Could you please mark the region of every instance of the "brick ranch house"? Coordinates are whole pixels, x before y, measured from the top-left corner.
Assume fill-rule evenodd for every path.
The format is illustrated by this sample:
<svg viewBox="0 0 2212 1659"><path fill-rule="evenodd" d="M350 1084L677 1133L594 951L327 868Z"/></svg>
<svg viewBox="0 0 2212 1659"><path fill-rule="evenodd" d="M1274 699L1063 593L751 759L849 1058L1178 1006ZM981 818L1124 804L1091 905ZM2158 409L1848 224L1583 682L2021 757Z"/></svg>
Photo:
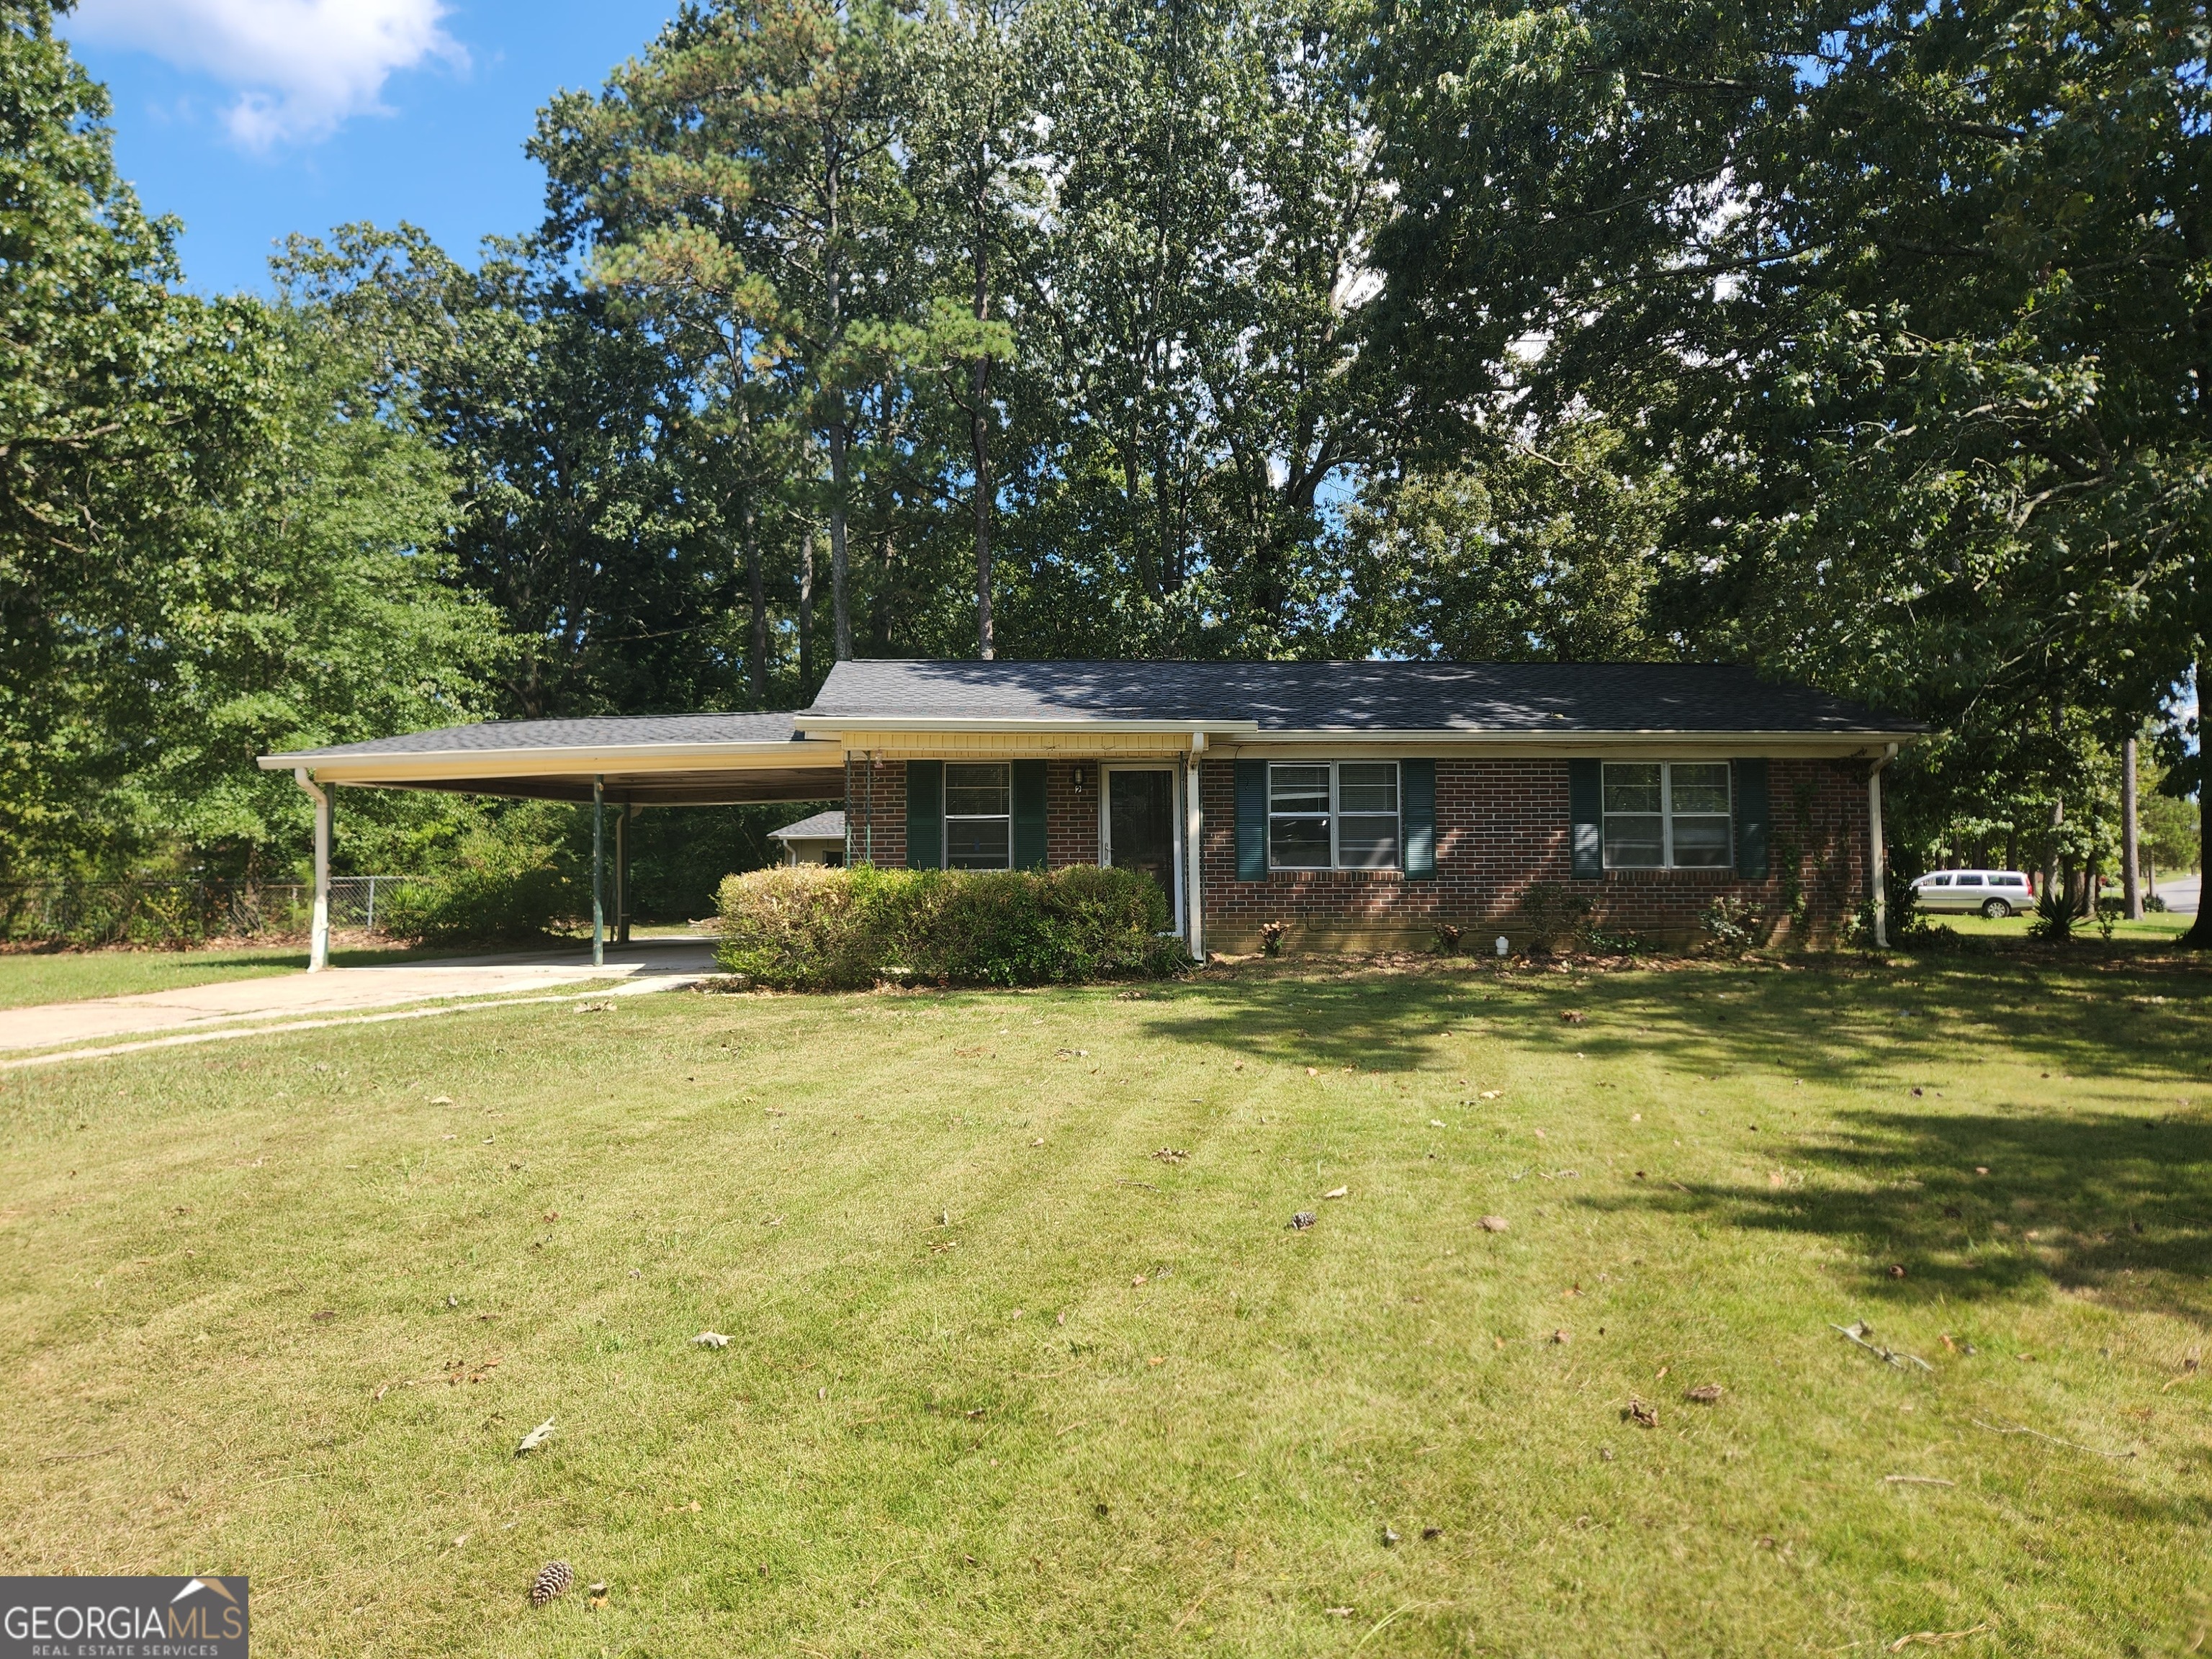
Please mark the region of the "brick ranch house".
<svg viewBox="0 0 2212 1659"><path fill-rule="evenodd" d="M1736 896L1778 932L1831 940L1866 899L1881 905L1881 769L1923 727L1726 665L1407 662L1072 662L858 660L839 663L804 712L497 722L263 757L317 798L318 892L326 890L331 786L442 789L598 802L602 832L613 806L612 925L623 931L623 823L647 805L787 800L841 801L844 863L906 867L1041 868L1095 863L1139 868L1159 880L1194 953L1251 951L1278 922L1290 949L1425 948L1447 923L1484 945L1494 933L1528 942L1531 900L1583 899L1599 926L1657 939L1686 938L1716 896Z"/></svg>

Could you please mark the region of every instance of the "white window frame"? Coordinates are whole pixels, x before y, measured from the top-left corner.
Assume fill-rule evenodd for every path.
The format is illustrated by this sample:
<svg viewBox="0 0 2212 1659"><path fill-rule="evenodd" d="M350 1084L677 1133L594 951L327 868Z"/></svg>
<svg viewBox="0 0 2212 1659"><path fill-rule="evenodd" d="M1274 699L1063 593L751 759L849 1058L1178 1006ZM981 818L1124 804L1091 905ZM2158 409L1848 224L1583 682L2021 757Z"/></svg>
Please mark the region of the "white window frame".
<svg viewBox="0 0 2212 1659"><path fill-rule="evenodd" d="M1170 839L1172 852L1171 908L1174 920L1170 933L1180 935L1184 930L1184 855L1183 815L1184 786L1180 767L1155 763L1120 764L1109 763L1097 767L1098 861L1101 867L1112 866L1110 798L1110 776L1116 772L1165 772L1170 775L1172 821Z"/></svg>
<svg viewBox="0 0 2212 1659"><path fill-rule="evenodd" d="M1672 762L1601 762L1599 835L1601 852L1611 844L1604 823L1607 817L1641 817L1652 816L1645 813L1609 814L1605 809L1605 769L1616 765L1657 765L1660 769L1660 809L1662 859L1659 865L1613 865L1607 855L1602 866L1607 870L1686 869L1695 871L1731 872L1735 866L1734 814L1735 811L1733 766L1725 761ZM1676 814L1673 805L1672 772L1675 765L1721 767L1729 800L1724 814L1690 813L1681 815L1692 817L1725 817L1729 823L1728 856L1717 865L1680 865L1675 861L1674 823Z"/></svg>
<svg viewBox="0 0 2212 1659"><path fill-rule="evenodd" d="M940 816L941 867L947 869L956 868L951 863L952 823L1002 822L1006 825L1007 857L1006 864L986 866L964 866L957 867L983 869L1013 868L1013 860L1011 762L946 762L946 775L940 781ZM1005 773L1007 810L1004 814L952 814L949 810L951 789L950 769L954 765L996 766Z"/></svg>
<svg viewBox="0 0 2212 1659"><path fill-rule="evenodd" d="M1405 807L1402 763L1396 760L1291 760L1267 762L1266 842L1269 871L1294 873L1344 870L1403 872L1405 859ZM1343 765L1390 765L1394 773L1394 793L1396 800L1397 847L1395 860L1388 865L1344 865L1341 856L1340 826L1343 814L1340 803L1340 768ZM1278 812L1274 810L1273 773L1277 766L1326 767L1329 775L1328 817L1330 861L1327 866L1277 865L1273 860L1273 823L1279 817L1310 819L1321 815L1310 812ZM1382 817L1380 813L1355 813L1359 817Z"/></svg>

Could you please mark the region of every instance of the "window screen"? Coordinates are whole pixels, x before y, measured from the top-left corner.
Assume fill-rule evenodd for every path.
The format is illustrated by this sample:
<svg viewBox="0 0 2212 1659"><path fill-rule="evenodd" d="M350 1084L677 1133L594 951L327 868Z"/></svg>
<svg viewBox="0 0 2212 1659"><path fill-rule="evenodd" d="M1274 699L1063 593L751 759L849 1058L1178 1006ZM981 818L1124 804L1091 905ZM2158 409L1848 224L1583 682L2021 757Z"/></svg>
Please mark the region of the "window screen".
<svg viewBox="0 0 2212 1659"><path fill-rule="evenodd" d="M1273 869L1399 868L1402 859L1401 797L1399 763L1393 762L1271 763L1268 769L1268 862Z"/></svg>
<svg viewBox="0 0 2212 1659"><path fill-rule="evenodd" d="M1007 763L947 763L944 777L945 867L955 869L1005 869L1012 867L1011 769Z"/></svg>
<svg viewBox="0 0 2212 1659"><path fill-rule="evenodd" d="M1606 868L1727 868L1732 862L1730 770L1727 763L1607 763L1603 768L1603 861Z"/></svg>

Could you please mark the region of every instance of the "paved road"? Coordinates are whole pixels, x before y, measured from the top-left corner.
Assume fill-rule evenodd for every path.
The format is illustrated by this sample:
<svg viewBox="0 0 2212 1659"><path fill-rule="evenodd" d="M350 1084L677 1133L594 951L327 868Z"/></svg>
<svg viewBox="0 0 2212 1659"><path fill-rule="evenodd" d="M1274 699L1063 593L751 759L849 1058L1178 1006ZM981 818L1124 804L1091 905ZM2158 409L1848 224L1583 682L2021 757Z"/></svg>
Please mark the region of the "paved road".
<svg viewBox="0 0 2212 1659"><path fill-rule="evenodd" d="M2165 901L2170 911L2181 914L2194 914L2199 907L2202 876L2192 874L2175 877L2160 877L2157 884L2157 895Z"/></svg>
<svg viewBox="0 0 2212 1659"><path fill-rule="evenodd" d="M609 949L604 969L593 969L587 953L569 950L327 969L131 995L0 1011L0 1051L31 1048L135 1034L193 1030L240 1022L342 1014L440 999L532 994L562 987L627 981L673 984L714 970L710 945L703 939L670 938Z"/></svg>

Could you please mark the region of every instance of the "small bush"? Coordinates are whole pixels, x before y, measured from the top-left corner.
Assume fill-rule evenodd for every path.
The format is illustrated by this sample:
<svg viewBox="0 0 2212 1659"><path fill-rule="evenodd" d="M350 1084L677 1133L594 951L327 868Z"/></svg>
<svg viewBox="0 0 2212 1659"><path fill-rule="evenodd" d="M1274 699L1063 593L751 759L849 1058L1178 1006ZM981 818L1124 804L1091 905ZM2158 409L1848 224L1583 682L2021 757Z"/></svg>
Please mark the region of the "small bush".
<svg viewBox="0 0 2212 1659"><path fill-rule="evenodd" d="M727 878L720 890L720 963L726 970L754 984L777 989L861 988L888 979L933 984L1025 985L1167 975L1188 964L1183 942L1166 933L1171 919L1165 896L1149 878L1125 871L1074 866L1046 873L884 871L864 866L850 869L778 868Z"/></svg>
<svg viewBox="0 0 2212 1659"><path fill-rule="evenodd" d="M2045 890L2038 897L2027 931L2031 938L2063 942L2071 939L2077 917L2075 896L2070 882L2047 884Z"/></svg>
<svg viewBox="0 0 2212 1659"><path fill-rule="evenodd" d="M2168 907L2165 900L2157 895L2147 895L2142 901L2142 907L2146 914L2164 914L2167 912Z"/></svg>
<svg viewBox="0 0 2212 1659"><path fill-rule="evenodd" d="M1758 945L1761 921L1759 913L1741 898L1723 893L1715 897L1699 915L1699 924L1710 948L1725 954L1741 955Z"/></svg>
<svg viewBox="0 0 2212 1659"><path fill-rule="evenodd" d="M1522 894L1517 908L1531 934L1532 946L1555 948L1578 941L1589 929L1594 902L1553 881L1532 884Z"/></svg>

